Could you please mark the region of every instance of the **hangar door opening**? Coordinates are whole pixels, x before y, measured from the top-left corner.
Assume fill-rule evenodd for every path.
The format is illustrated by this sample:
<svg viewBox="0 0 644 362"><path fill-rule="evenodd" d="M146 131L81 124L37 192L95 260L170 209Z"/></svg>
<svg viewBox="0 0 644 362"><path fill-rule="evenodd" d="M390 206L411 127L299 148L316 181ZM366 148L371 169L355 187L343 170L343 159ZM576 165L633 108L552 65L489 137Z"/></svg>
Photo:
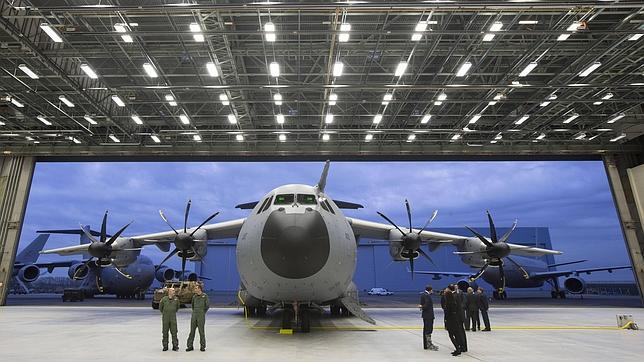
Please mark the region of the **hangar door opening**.
<svg viewBox="0 0 644 362"><path fill-rule="evenodd" d="M138 255L130 269L138 283L126 281L116 272L105 271L103 278L104 295L98 291L95 276L81 268L88 254L38 254L38 251L75 246L92 241L80 228L81 223L95 239L100 239L102 219L108 210L106 233L108 238L133 220L122 236L141 235L171 230L159 214L160 209L175 228L182 228L187 201L191 200L188 227L195 227L214 212L221 212L210 223L248 217L253 211L234 207L264 199L268 192L284 184L315 185L320 178L323 162L131 162L39 162L36 166L19 248L8 304L37 304L62 303L61 295L64 289L88 289L95 298L86 303L108 300L148 305L153 290L161 285L160 280L203 276L206 289L222 305L233 305L240 282L237 266L236 241L234 237L209 243L203 254L204 263L187 261L187 272L181 275L181 259L173 255L158 269L171 250L151 245L133 251ZM518 225L507 241L515 244L562 251L561 255L512 257L530 273L560 270L583 270L607 267L629 266L629 262L603 164L599 161L499 162L407 162L332 162L325 190L332 199L363 206L357 209L345 208L338 210L348 217L382 223L388 223L376 213L381 212L402 227L408 227L405 199L409 201L414 228L421 228L436 209L439 213L427 229L437 232L474 237L468 226L486 236L491 236L486 210L492 217L499 237L508 231L516 218ZM479 268L468 264L453 245L421 246L434 263L420 255L414 262L415 271L436 272L411 278L408 261L394 262L389 241L361 237L356 247L357 263L353 279L362 295L373 288L385 288L395 294L370 303L387 303L388 299L414 304L417 293L428 283L440 288L464 278L440 274L474 274ZM559 288L569 290L569 298L633 299L636 305L638 294L631 269L613 269L589 274L574 273L558 278ZM515 298L551 298L553 286L547 283L511 284L508 277L508 295ZM478 283L490 291L495 289L495 282L481 277Z"/></svg>

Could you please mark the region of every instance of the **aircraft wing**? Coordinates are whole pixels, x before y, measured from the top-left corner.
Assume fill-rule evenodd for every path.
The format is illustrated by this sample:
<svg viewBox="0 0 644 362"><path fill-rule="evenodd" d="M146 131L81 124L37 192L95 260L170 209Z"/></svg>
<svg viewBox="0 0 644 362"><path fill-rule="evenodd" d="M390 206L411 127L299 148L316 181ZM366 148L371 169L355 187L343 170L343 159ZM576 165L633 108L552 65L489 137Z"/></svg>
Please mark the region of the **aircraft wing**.
<svg viewBox="0 0 644 362"><path fill-rule="evenodd" d="M532 256L555 255L559 255L563 253L560 251L553 250L534 247L522 245L507 243L511 250L511 254L515 255L526 256Z"/></svg>
<svg viewBox="0 0 644 362"><path fill-rule="evenodd" d="M90 244L80 244L82 245L78 245L60 248L54 249L44 250L39 253L41 254L47 254L70 255L87 253Z"/></svg>
<svg viewBox="0 0 644 362"><path fill-rule="evenodd" d="M418 274L431 275L435 277L468 277L472 275L474 273L460 272L447 272L427 271L414 271L414 274Z"/></svg>
<svg viewBox="0 0 644 362"><path fill-rule="evenodd" d="M210 224L200 227L207 232L207 239L210 240L237 238L240 230L246 218L239 219ZM142 244L167 243L165 242L173 241L175 236L175 232L173 230L150 234L140 235L128 237L138 243ZM195 229L192 228L187 230L190 232Z"/></svg>
<svg viewBox="0 0 644 362"><path fill-rule="evenodd" d="M569 276L574 274L577 275L585 273L586 274L590 274L594 272L606 271L611 272L614 270L629 269L633 268L630 266L613 266L609 267L603 267L582 269L572 270L552 271L531 273L530 276L531 279L547 279L554 278L562 276Z"/></svg>
<svg viewBox="0 0 644 362"><path fill-rule="evenodd" d="M362 238L369 238L383 240L389 240L392 234L392 230L394 231L393 235L397 240L400 234L392 225L363 220L354 218L346 218L352 228L356 236ZM426 230L420 234L424 242L443 243L452 243L460 240L467 239L467 237L463 236L441 233ZM412 229L413 231L418 232L418 229Z"/></svg>

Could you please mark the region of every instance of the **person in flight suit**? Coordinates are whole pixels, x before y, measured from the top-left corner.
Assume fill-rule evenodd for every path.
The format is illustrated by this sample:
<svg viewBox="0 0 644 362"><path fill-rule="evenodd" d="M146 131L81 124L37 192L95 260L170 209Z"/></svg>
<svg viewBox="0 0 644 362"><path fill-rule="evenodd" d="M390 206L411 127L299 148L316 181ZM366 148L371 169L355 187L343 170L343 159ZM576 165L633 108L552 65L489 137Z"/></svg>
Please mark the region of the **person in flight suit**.
<svg viewBox="0 0 644 362"><path fill-rule="evenodd" d="M434 315L433 306L433 302L431 296L433 289L430 285L427 285L424 292L421 294L419 307L422 311L423 325L423 345L424 349L429 349L433 351L437 351L438 347L432 343L431 336L433 331Z"/></svg>
<svg viewBox="0 0 644 362"><path fill-rule="evenodd" d="M187 343L187 347L186 351L192 351L195 334L197 328L199 329L200 343L200 349L202 352L206 350L205 325L205 320L206 314L209 308L209 298L202 290L200 285L195 286L195 293L192 298L191 304L192 310L191 327Z"/></svg>
<svg viewBox="0 0 644 362"><path fill-rule="evenodd" d="M477 291L477 305L482 317L485 327L482 331L491 331L489 319L488 314L489 304L487 295L484 292L483 288L479 287Z"/></svg>
<svg viewBox="0 0 644 362"><path fill-rule="evenodd" d="M453 285L451 285L443 291L442 306L444 310L445 328L448 333L449 337L455 348L455 349L452 353L453 356L458 356L467 349L464 347L459 330L463 328L463 323L461 315L461 308L458 303L461 303L457 300L455 291L452 289Z"/></svg>
<svg viewBox="0 0 644 362"><path fill-rule="evenodd" d="M173 351L178 351L177 323L176 314L180 307L180 302L175 296L175 292L174 288L169 288L167 291L167 295L162 298L159 304L159 309L162 314L162 337L163 351L168 351L168 332L172 333L172 339Z"/></svg>
<svg viewBox="0 0 644 362"><path fill-rule="evenodd" d="M465 296L465 302L467 310L466 313L471 322L471 329L473 332L480 328L480 324L478 302L478 294L475 294L473 288L469 287Z"/></svg>

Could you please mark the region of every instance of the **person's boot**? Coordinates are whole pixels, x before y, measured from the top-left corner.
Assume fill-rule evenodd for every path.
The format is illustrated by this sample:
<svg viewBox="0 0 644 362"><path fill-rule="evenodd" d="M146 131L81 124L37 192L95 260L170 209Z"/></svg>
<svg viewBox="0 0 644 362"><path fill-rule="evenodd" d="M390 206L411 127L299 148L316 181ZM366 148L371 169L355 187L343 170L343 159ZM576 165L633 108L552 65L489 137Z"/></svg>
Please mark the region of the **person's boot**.
<svg viewBox="0 0 644 362"><path fill-rule="evenodd" d="M194 348L191 346L190 346L186 348L186 352L193 351Z"/></svg>
<svg viewBox="0 0 644 362"><path fill-rule="evenodd" d="M200 351L205 352L206 349L205 346L202 346L200 349Z"/></svg>
<svg viewBox="0 0 644 362"><path fill-rule="evenodd" d="M179 349L179 347L177 346L173 346L172 350L174 351L178 351Z"/></svg>
<svg viewBox="0 0 644 362"><path fill-rule="evenodd" d="M432 351L438 351L438 347L432 343L431 336L431 335L427 337L428 348Z"/></svg>
<svg viewBox="0 0 644 362"><path fill-rule="evenodd" d="M163 346L163 350L162 348L163 351L168 351L168 346Z"/></svg>

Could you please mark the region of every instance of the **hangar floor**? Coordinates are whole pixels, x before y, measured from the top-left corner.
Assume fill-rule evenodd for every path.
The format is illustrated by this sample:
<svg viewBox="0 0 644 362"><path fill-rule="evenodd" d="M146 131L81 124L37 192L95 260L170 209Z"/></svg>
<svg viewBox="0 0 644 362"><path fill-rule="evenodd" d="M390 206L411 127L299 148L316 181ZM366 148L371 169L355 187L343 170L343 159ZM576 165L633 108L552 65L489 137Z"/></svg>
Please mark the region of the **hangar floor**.
<svg viewBox="0 0 644 362"><path fill-rule="evenodd" d="M370 308L366 311L378 322L373 327L355 318L335 318L325 315L313 324L312 332L308 334L280 335L277 328L279 318L244 319L240 310L233 308L216 308L209 311L207 322L208 349L205 353L197 351L186 354L184 350L190 316L190 310L180 310L179 317L180 352L162 352L160 342L160 320L158 311L134 306L120 307L67 305L63 306L7 306L0 309L0 356L4 361L47 360L51 361L92 359L113 361L174 360L189 358L193 360L324 360L453 360L450 354L452 348L446 333L441 327L442 312L438 309L434 340L441 350L435 352L422 350L421 339L422 329L418 311L414 308ZM610 359L639 361L644 353L644 336L641 331L621 330L616 329L615 314L632 314L636 321L644 322L644 308L529 308L517 307L513 308L496 308L491 311L492 333L468 332L469 352L460 356L464 360L495 361L523 359L521 361L572 360L597 361Z"/></svg>

